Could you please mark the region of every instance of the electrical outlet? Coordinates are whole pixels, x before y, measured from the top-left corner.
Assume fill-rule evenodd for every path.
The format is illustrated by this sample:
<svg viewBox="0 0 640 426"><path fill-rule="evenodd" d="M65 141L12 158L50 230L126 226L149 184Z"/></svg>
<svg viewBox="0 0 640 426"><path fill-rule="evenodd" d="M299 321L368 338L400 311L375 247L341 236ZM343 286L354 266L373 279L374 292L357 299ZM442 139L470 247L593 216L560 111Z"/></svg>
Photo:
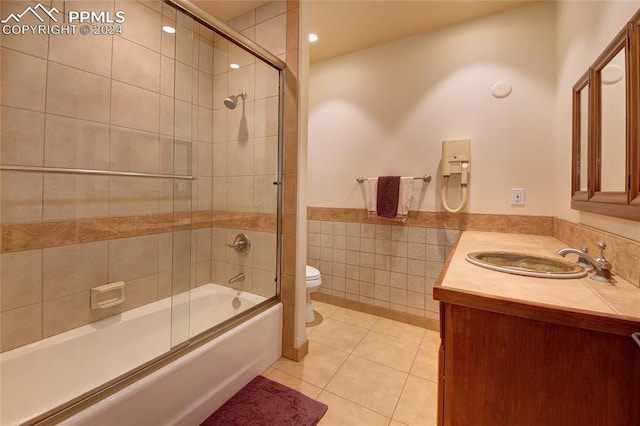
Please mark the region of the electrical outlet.
<svg viewBox="0 0 640 426"><path fill-rule="evenodd" d="M525 203L525 189L523 188L512 188L511 193L511 204L514 205L524 205Z"/></svg>

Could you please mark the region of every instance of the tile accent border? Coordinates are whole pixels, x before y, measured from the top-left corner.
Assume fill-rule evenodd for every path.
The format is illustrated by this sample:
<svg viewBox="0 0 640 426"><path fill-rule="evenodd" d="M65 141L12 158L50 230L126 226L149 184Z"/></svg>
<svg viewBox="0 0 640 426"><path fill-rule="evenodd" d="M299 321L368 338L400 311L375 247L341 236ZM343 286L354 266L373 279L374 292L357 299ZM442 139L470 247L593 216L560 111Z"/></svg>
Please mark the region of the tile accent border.
<svg viewBox="0 0 640 426"><path fill-rule="evenodd" d="M0 225L0 253L6 253L101 241L138 236L150 235L189 229L197 229L213 227L271 232L276 232L277 224L276 214L205 210L191 213L165 214L76 219L59 221L6 224Z"/></svg>
<svg viewBox="0 0 640 426"><path fill-rule="evenodd" d="M410 211L406 224L381 218L368 218L366 213L363 209L341 208L307 207L308 220L340 221L391 225L400 226L413 226L465 230L504 232L540 235L553 235L553 217L547 216L502 215L492 214L480 214L468 213L454 214L442 212Z"/></svg>

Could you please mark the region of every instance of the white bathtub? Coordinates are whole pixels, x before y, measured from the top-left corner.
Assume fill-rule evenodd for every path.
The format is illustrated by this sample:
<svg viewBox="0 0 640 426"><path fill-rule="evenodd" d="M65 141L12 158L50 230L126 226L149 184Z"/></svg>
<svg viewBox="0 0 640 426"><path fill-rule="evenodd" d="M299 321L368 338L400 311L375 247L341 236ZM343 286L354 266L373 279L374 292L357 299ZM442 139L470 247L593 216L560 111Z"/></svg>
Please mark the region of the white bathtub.
<svg viewBox="0 0 640 426"><path fill-rule="evenodd" d="M208 284L173 298L173 313L190 310L191 314L182 322L171 323L171 299L167 298L115 316L0 354L0 424L4 426L22 423L52 408L78 396L168 351L172 337L175 343L188 334L193 336L260 302L265 298L247 293L240 294L241 306L236 309L232 307L232 299L237 296L237 291L214 284ZM280 357L282 305L276 305L177 360L69 419L66 424L112 425L117 424L194 424L203 419L250 380ZM191 300L189 304L176 302L182 298Z"/></svg>

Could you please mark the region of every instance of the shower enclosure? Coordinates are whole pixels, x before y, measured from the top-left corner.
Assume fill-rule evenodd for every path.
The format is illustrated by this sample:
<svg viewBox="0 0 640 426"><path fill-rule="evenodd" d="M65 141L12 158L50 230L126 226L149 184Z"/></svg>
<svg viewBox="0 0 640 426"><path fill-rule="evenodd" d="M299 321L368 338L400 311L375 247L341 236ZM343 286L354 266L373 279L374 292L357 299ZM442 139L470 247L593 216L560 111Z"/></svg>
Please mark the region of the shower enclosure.
<svg viewBox="0 0 640 426"><path fill-rule="evenodd" d="M1 224L0 295L1 424L34 423L71 406L96 399L122 381L151 368L169 356L230 327L279 300L283 98L283 62L273 53L193 7L190 12L168 1L56 1L50 2L2 1L1 80L2 131L0 165ZM147 328L126 331L115 340L88 344L99 348L100 358L78 346L47 356L47 349L89 333L108 335L132 318L146 318ZM40 359L46 360L47 378L32 364ZM20 27L44 25L48 31L20 32ZM82 23L79 11L95 11ZM286 14L286 10L271 8L272 13ZM82 377L81 383L70 385L74 377Z"/></svg>

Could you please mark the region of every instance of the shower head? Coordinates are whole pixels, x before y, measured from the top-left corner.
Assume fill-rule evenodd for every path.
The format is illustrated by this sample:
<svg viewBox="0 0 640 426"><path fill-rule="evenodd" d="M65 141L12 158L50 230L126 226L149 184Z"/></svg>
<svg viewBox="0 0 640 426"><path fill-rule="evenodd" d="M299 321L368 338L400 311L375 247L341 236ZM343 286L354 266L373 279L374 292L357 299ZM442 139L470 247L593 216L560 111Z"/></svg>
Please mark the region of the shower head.
<svg viewBox="0 0 640 426"><path fill-rule="evenodd" d="M234 96L227 97L224 101L224 105L229 109L235 109L237 100L237 96L233 95Z"/></svg>
<svg viewBox="0 0 640 426"><path fill-rule="evenodd" d="M240 98L244 101L246 97L247 96L245 92L242 92L242 93L228 97L224 100L224 104L227 108L232 110L236 108L237 104L237 99Z"/></svg>

